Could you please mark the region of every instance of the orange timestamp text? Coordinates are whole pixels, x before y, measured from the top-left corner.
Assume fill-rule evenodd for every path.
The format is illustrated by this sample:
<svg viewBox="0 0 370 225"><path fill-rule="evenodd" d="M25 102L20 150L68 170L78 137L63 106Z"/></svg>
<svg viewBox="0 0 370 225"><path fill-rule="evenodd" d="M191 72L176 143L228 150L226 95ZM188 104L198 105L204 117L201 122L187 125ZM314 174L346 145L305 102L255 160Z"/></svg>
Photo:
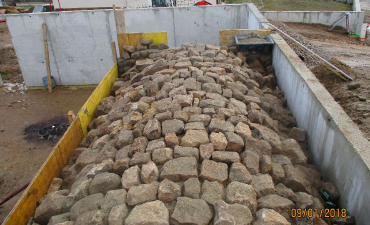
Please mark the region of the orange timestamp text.
<svg viewBox="0 0 370 225"><path fill-rule="evenodd" d="M328 209L292 209L291 212L291 217L294 218L303 218L307 217L310 218L314 217L327 218L339 217L343 217L343 218L347 216L347 212L346 209L336 209L332 208L330 209L326 208Z"/></svg>

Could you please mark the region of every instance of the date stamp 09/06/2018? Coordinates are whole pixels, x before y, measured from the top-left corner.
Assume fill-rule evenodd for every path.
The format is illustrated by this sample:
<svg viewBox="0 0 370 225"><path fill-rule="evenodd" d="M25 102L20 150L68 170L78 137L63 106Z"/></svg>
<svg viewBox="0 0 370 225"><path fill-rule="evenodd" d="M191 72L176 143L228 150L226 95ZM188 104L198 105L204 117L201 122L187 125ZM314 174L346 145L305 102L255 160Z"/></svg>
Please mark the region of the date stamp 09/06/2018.
<svg viewBox="0 0 370 225"><path fill-rule="evenodd" d="M343 218L347 216L347 212L346 209L336 209L332 208L330 209L326 208L328 209L292 209L291 212L291 217L294 218L304 218L306 217L311 218L315 217L326 218L343 217Z"/></svg>

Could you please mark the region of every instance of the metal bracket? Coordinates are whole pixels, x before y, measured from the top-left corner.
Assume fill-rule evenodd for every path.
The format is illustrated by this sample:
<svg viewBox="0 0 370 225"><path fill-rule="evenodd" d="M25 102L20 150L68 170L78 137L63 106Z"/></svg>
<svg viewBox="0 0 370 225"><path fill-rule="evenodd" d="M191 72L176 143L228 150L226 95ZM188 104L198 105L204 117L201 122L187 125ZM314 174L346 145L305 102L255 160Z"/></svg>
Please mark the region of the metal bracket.
<svg viewBox="0 0 370 225"><path fill-rule="evenodd" d="M328 28L327 27L327 31L332 31L334 27L335 27L341 22L345 19L346 19L346 26L348 34L351 34L352 33L349 26L350 22L350 18L351 16L350 12L347 12L345 13L340 17Z"/></svg>

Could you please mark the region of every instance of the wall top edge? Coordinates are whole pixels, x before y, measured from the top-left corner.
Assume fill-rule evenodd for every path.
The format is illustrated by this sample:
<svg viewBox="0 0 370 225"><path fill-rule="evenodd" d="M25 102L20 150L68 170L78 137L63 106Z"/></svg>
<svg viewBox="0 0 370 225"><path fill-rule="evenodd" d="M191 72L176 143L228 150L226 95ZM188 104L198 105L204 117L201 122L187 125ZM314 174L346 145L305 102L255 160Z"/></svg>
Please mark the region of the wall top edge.
<svg viewBox="0 0 370 225"><path fill-rule="evenodd" d="M259 12L264 13L337 13L335 12L342 13L350 12L353 13L364 13L364 11L262 11L262 10Z"/></svg>
<svg viewBox="0 0 370 225"><path fill-rule="evenodd" d="M164 7L146 8L126 9L115 9L118 11L124 10L125 11L150 10L154 10L158 11L163 10L182 9L187 8L201 8L210 7L214 8L219 7L219 8L224 7L238 7L245 6L249 7L252 3L248 3L246 4L225 4L221 5L221 4L217 5L199 6L189 6L169 7ZM6 17L19 17L30 16L49 15L64 14L80 12L86 13L87 12L110 12L114 10L112 9L92 9L90 10L82 10L64 11L44 12L36 13L32 13L12 14L6 14Z"/></svg>

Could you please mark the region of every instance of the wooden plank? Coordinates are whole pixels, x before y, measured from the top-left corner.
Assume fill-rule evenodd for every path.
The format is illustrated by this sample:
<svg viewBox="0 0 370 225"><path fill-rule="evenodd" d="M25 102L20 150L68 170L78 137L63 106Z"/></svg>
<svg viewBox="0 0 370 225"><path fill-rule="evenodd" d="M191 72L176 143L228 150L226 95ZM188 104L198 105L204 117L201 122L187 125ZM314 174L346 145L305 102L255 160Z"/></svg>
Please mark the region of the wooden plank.
<svg viewBox="0 0 370 225"><path fill-rule="evenodd" d="M116 46L114 41L111 42L111 46L113 58L114 65L115 64L117 63L117 57Z"/></svg>
<svg viewBox="0 0 370 225"><path fill-rule="evenodd" d="M124 45L125 39L120 38L120 34L125 33L127 33L127 30L125 20L125 15L124 10L116 10L115 6L113 3L114 19L115 17L116 30L118 43L120 56L121 58L124 51L123 47Z"/></svg>
<svg viewBox="0 0 370 225"><path fill-rule="evenodd" d="M75 115L73 111L71 109L68 113L68 116L69 124L72 124L73 120L74 122L75 116Z"/></svg>
<svg viewBox="0 0 370 225"><path fill-rule="evenodd" d="M108 72L104 78L97 87L84 105L81 109L78 114L79 119L80 117L81 125L82 129L85 135L87 134L87 127L89 124L94 118L94 112L96 108L99 104L102 99L109 96L110 94L111 87L112 87L115 81L118 76L118 71L117 64L114 64L110 71Z"/></svg>
<svg viewBox="0 0 370 225"><path fill-rule="evenodd" d="M157 44L157 45L162 42L168 44L167 33L168 32L151 32L149 33L142 33L142 39L153 39L153 43Z"/></svg>
<svg viewBox="0 0 370 225"><path fill-rule="evenodd" d="M245 29L229 29L227 30L220 30L219 33L219 46L231 46L236 45L235 39L234 36L237 35L247 35L245 34L254 35L269 35L271 34L271 30L269 29L259 29L255 30Z"/></svg>
<svg viewBox="0 0 370 225"><path fill-rule="evenodd" d="M47 80L49 93L52 93L52 87L51 72L50 65L49 54L48 45L47 36L46 23L42 24L43 34L44 43L45 61L47 73Z"/></svg>
<svg viewBox="0 0 370 225"><path fill-rule="evenodd" d="M67 130L56 146L37 173L29 186L24 192L21 198L7 217L3 224L5 225L22 224L26 224L31 217L33 217L40 198L45 195L53 178L58 176L68 161L68 158L79 145L84 136L81 128L81 124L79 118L76 118Z"/></svg>

